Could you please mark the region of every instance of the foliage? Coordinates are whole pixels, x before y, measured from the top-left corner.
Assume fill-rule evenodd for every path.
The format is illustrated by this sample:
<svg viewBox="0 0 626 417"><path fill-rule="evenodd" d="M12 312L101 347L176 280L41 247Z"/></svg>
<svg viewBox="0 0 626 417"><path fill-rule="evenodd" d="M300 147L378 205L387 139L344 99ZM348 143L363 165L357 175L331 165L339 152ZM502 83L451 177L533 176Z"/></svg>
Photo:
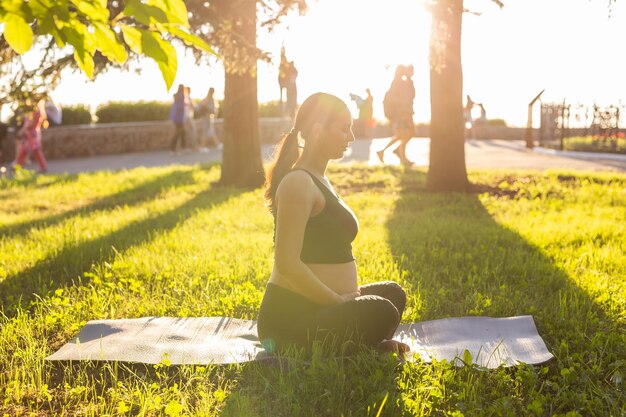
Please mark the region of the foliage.
<svg viewBox="0 0 626 417"><path fill-rule="evenodd" d="M94 74L94 57L97 51L109 60L122 64L128 59L127 48L140 55L145 55L153 59L159 66L168 89L172 85L177 68L176 53L172 45L163 38L164 35L176 37L205 51L212 52L210 46L200 39L188 32L189 26L186 7L182 0L151 0L144 2L137 0L128 0L121 12L112 16L106 0L42 0L27 2L5 0L0 3L0 17L4 23L4 38L13 51L22 55L31 49L35 35L53 37L57 47L62 48L68 45L72 46L74 59L79 68L91 79Z"/></svg>
<svg viewBox="0 0 626 417"><path fill-rule="evenodd" d="M585 136L569 137L564 139L564 150L591 152L600 152L607 153L626 154L626 138L624 132L618 132L617 134L609 136Z"/></svg>
<svg viewBox="0 0 626 417"><path fill-rule="evenodd" d="M93 120L92 119L91 111L87 106L82 104L76 105L66 105L62 107L62 125L70 125L87 124L91 124Z"/></svg>
<svg viewBox="0 0 626 417"><path fill-rule="evenodd" d="M168 120L171 103L155 101L140 101L138 102L110 102L99 106L96 111L97 123L137 122L141 121Z"/></svg>
<svg viewBox="0 0 626 417"><path fill-rule="evenodd" d="M488 119L487 121L487 125L494 126L499 126L506 127L507 125L506 121L503 119Z"/></svg>
<svg viewBox="0 0 626 417"><path fill-rule="evenodd" d="M354 246L361 283L394 278L406 288L409 296L403 322L469 315L500 316L531 314L555 359L541 366L524 366L486 371L471 367L455 368L447 363L404 363L368 352L343 360L315 354L305 366L296 354L281 365L195 366L173 367L164 362L155 366L85 363L51 365L42 359L73 337L87 320L152 316L226 316L255 319L272 264L272 219L262 203L261 192L210 186L219 176L219 166L152 168L74 175L33 175L21 172L17 178L0 182L0 302L4 314L0 320L0 415L137 415L286 416L332 415L360 416L441 415L457 416L506 415L535 416L622 415L625 408L626 340L626 254L623 241L626 211L626 175L610 173L475 171L469 177L486 191L479 194L445 194L424 192L425 173L391 167L333 166L329 175L336 188L359 217L361 227Z"/></svg>
<svg viewBox="0 0 626 417"><path fill-rule="evenodd" d="M0 71L0 96L5 97L4 104L10 104L14 113L19 106L30 106L58 85L62 69L78 66L90 79L112 65L129 69L129 57L146 56L155 61L160 69L167 88L171 88L177 69L176 52L171 42L174 38L204 53L214 53L208 44L190 32L186 8L183 0L130 0L122 2L115 0L41 0L25 2L17 0L1 0L0 5ZM30 58L37 60L37 65L27 66L20 56L30 51Z"/></svg>
<svg viewBox="0 0 626 417"><path fill-rule="evenodd" d="M283 117L280 107L280 103L277 101L268 101L270 102L260 103L259 106L259 117Z"/></svg>

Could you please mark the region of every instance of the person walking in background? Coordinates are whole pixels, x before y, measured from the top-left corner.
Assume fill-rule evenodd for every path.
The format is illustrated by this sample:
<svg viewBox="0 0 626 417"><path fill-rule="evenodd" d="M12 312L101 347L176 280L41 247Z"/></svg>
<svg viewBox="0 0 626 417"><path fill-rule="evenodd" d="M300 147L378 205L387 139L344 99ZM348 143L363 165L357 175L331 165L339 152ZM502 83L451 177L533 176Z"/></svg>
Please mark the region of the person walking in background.
<svg viewBox="0 0 626 417"><path fill-rule="evenodd" d="M406 146L414 134L413 111L413 101L415 97L415 88L412 80L413 72L413 65L408 66L400 65L396 68L394 78L389 89L385 95L383 103L385 116L389 119L392 129L393 135L389 143L381 150L377 152L378 159L384 164L384 152L393 145L398 142L400 143L393 152L399 157L401 163L406 166L414 164L406 158Z"/></svg>
<svg viewBox="0 0 626 417"><path fill-rule="evenodd" d="M369 88L366 88L366 97L363 98L355 94L350 94L351 99L355 102L359 111L359 115L355 125L355 133L357 137L363 137L367 138L371 137L371 131L373 128L374 121L373 116L373 97Z"/></svg>
<svg viewBox="0 0 626 417"><path fill-rule="evenodd" d="M186 144L185 125L184 126L185 118L185 87L183 84L179 84L177 92L174 95L174 100L169 115L170 121L172 121L174 125L174 133L171 142L171 150L173 154L177 153L178 142L181 141L181 147L185 148Z"/></svg>
<svg viewBox="0 0 626 417"><path fill-rule="evenodd" d="M8 125L0 121L0 163L1 163L5 162L4 157L4 141L8 134Z"/></svg>
<svg viewBox="0 0 626 417"><path fill-rule="evenodd" d="M284 113L293 120L297 106L297 83L296 83L298 72L293 61L289 61L287 60L284 46L281 49L281 59L279 67L279 76L278 78L280 90L280 98L281 112L282 110L282 105L283 89L286 89L286 101Z"/></svg>
<svg viewBox="0 0 626 417"><path fill-rule="evenodd" d="M32 153L37 161L40 168L39 172L47 172L47 163L41 147L41 129L47 127L47 118L45 110L45 99L40 99L32 110L28 112L24 118L24 122L16 135L22 138L22 143L16 158L16 165L22 166L30 153Z"/></svg>
<svg viewBox="0 0 626 417"><path fill-rule="evenodd" d="M222 144L218 139L215 128L215 123L214 119L217 113L216 103L214 97L215 90L212 86L208 91L207 96L200 101L196 107L196 114L198 117L200 122L198 128L198 135L200 139L200 143L202 146L207 145L214 147L221 148ZM201 152L204 149L209 150L206 148L201 148Z"/></svg>
<svg viewBox="0 0 626 417"><path fill-rule="evenodd" d="M62 111L61 107L57 104L50 98L48 98L45 103L45 109L47 117L50 127L56 126L60 126L62 123Z"/></svg>
<svg viewBox="0 0 626 417"><path fill-rule="evenodd" d="M473 101L469 95L466 95L466 104L464 108L464 117L466 134L466 138L472 138L473 134L473 127L474 121L472 116L472 112L474 107L477 103Z"/></svg>
<svg viewBox="0 0 626 417"><path fill-rule="evenodd" d="M195 111L192 99L191 98L191 91L189 86L184 86L184 127L192 149L199 152L198 137L198 130L196 126L195 117Z"/></svg>

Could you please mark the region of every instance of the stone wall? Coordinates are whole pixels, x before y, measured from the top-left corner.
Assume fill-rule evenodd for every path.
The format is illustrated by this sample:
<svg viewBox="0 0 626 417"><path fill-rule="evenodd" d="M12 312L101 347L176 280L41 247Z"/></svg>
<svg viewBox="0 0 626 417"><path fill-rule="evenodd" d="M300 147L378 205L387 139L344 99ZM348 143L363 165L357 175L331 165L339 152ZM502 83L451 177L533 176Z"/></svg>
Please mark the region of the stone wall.
<svg viewBox="0 0 626 417"><path fill-rule="evenodd" d="M119 123L52 127L43 131L42 136L43 150L48 159L79 157L148 151L167 150L170 146L170 141L174 131L173 124L168 121ZM523 140L526 129L484 125L475 127L468 137L479 139L492 139ZM291 127L291 121L286 118L262 118L259 122L261 143L276 143ZM4 160L10 160L14 158L14 145L11 133L4 142ZM391 137L391 128L387 125L381 124L373 129L372 133L373 137ZM429 126L419 125L416 128L416 137L429 137ZM218 137L223 138L223 119L216 119L215 124ZM539 137L535 132L535 141Z"/></svg>
<svg viewBox="0 0 626 417"><path fill-rule="evenodd" d="M42 132L42 142L44 153L48 159L54 159L126 153L169 149L174 127L170 121L154 121L150 122L118 123L69 126L59 126L46 129ZM291 120L284 118L264 118L259 121L260 139L261 143L275 143L291 128ZM8 138L4 142L5 160L10 160L14 158L14 144L10 133ZM217 136L223 138L223 119L216 119L215 124Z"/></svg>

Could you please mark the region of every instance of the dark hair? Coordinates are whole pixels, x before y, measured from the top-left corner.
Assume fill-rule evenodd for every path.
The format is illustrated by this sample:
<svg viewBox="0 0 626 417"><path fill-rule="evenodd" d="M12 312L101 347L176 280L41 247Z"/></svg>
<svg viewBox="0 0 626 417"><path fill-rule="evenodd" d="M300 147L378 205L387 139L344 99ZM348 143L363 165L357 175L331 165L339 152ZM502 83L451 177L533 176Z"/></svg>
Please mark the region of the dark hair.
<svg viewBox="0 0 626 417"><path fill-rule="evenodd" d="M300 133L305 140L309 135L314 124L318 122L323 125L327 125L339 119L340 114L344 111L349 111L346 105L342 100L335 96L330 94L320 92L309 96L301 105L297 112L291 131L284 136L276 151L274 162L267 175L266 188L264 195L268 206L274 212L274 200L277 188L281 180L291 169L300 156L298 137Z"/></svg>

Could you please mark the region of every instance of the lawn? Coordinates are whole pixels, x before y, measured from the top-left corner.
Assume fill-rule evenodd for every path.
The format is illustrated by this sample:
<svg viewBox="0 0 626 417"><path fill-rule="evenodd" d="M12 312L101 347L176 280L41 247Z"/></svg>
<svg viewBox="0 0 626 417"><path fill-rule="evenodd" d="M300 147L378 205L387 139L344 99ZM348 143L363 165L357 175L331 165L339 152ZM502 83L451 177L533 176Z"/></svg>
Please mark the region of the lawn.
<svg viewBox="0 0 626 417"><path fill-rule="evenodd" d="M87 320L157 316L228 316L254 320L272 264L272 219L262 202L262 190L247 191L213 186L221 168L214 166L144 168L113 173L31 176L21 173L16 179L0 181L0 416L198 415L203 416L368 416L433 415L442 416L510 415L623 416L626 410L626 175L610 173L471 171L471 180L480 185L480 192L468 194L440 194L424 192L425 172L392 167L334 166L328 175L360 218L360 232L353 246L362 283L386 279L398 280L410 293L403 323L472 314L496 317L531 314L555 359L541 366L521 366L487 371L472 367L456 368L447 363L401 363L396 358L365 351L351 358L331 358L317 350L307 365L296 355L277 367L255 363L229 366L170 366L166 360L155 366L108 363L51 364L42 359L72 338Z"/></svg>
<svg viewBox="0 0 626 417"><path fill-rule="evenodd" d="M619 133L616 135L604 137L600 136L577 136L564 138L563 145L563 150L570 151L595 152L605 153L626 154L626 139L623 133Z"/></svg>

